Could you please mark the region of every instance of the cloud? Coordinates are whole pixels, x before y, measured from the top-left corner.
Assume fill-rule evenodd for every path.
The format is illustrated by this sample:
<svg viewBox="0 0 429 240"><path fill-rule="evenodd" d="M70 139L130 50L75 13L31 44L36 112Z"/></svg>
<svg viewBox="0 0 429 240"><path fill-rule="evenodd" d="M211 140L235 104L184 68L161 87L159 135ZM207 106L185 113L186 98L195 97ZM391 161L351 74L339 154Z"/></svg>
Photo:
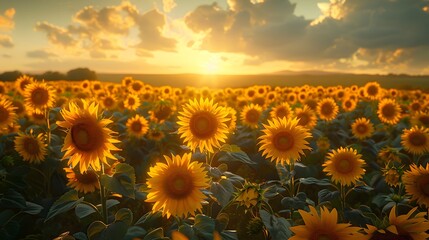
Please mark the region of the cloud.
<svg viewBox="0 0 429 240"><path fill-rule="evenodd" d="M13 19L15 14L15 10L14 8L10 8L6 10L2 16L0 13L0 30L9 30L14 28L15 24Z"/></svg>
<svg viewBox="0 0 429 240"><path fill-rule="evenodd" d="M175 0L163 0L163 11L167 13L168 13L178 5L176 3Z"/></svg>
<svg viewBox="0 0 429 240"><path fill-rule="evenodd" d="M410 63L414 57L429 46L429 29L426 25L429 21L428 4L423 0L332 0L328 3L320 5L322 16L312 20L295 15L295 5L288 0L268 0L262 1L240 0L228 0L228 9L223 9L216 3L209 5L200 5L185 16L186 25L194 32L204 34L204 37L195 44L201 49L217 52L230 52L247 54L254 61L262 62L280 60L326 65L336 62L349 63L360 60L366 62L368 67L391 66ZM429 60L423 57L419 57L423 64L429 64Z"/></svg>
<svg viewBox="0 0 429 240"><path fill-rule="evenodd" d="M30 51L26 53L26 56L30 58L35 58L46 59L54 57L58 57L59 56L55 54L45 50L33 50L35 51Z"/></svg>
<svg viewBox="0 0 429 240"><path fill-rule="evenodd" d="M176 45L176 41L164 36L163 29L166 25L165 16L156 10L140 13L135 5L125 1L116 6L109 6L97 9L92 6L88 6L76 12L72 19L72 23L65 27L60 27L47 22L41 22L36 25L36 30L45 33L51 44L65 48L86 49L90 58L107 58L118 55L114 52L123 51L129 48L135 48L137 53L141 49L148 51L174 51ZM133 38L137 31L138 39Z"/></svg>
<svg viewBox="0 0 429 240"><path fill-rule="evenodd" d="M7 48L12 48L14 45L13 41L11 37L7 35L0 34L0 46Z"/></svg>

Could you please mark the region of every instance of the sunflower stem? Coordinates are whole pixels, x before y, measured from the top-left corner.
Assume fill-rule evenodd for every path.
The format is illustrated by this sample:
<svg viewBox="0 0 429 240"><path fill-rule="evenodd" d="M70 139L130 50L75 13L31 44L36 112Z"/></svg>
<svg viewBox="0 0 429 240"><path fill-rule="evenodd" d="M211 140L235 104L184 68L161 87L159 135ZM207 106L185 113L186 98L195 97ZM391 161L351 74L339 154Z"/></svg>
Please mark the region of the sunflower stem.
<svg viewBox="0 0 429 240"><path fill-rule="evenodd" d="M340 190L341 202L342 214L344 215L345 208L346 193L345 192L344 186L342 183L340 186ZM343 215L343 219L344 217Z"/></svg>
<svg viewBox="0 0 429 240"><path fill-rule="evenodd" d="M46 109L45 112L45 116L47 123L47 144L49 148L51 141L51 131L50 124L49 113L49 109Z"/></svg>
<svg viewBox="0 0 429 240"><path fill-rule="evenodd" d="M108 219L107 206L106 202L105 189L103 185L101 180L101 176L104 175L104 165L102 161L101 163L101 167L102 173L99 177L100 189L100 195L102 207L102 214L103 222L106 224L108 224Z"/></svg>

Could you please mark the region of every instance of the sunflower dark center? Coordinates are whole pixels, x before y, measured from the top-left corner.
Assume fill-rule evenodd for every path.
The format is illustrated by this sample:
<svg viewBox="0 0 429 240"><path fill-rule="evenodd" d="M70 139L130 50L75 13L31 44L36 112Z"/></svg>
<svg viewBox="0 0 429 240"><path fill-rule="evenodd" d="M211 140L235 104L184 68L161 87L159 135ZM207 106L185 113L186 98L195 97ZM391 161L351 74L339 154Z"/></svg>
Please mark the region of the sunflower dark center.
<svg viewBox="0 0 429 240"><path fill-rule="evenodd" d="M114 103L114 100L112 98L108 97L106 97L103 102L106 107L112 107Z"/></svg>
<svg viewBox="0 0 429 240"><path fill-rule="evenodd" d="M136 120L138 121L133 121L131 125L131 130L134 132L139 132L141 131L143 126L140 121Z"/></svg>
<svg viewBox="0 0 429 240"><path fill-rule="evenodd" d="M33 138L26 138L23 144L23 146L26 152L30 154L31 155L39 154L40 150L39 144L37 140Z"/></svg>
<svg viewBox="0 0 429 240"><path fill-rule="evenodd" d="M4 94L6 91L5 87L0 85L0 94Z"/></svg>
<svg viewBox="0 0 429 240"><path fill-rule="evenodd" d="M135 104L135 99L133 98L128 98L128 105L132 106L133 105Z"/></svg>
<svg viewBox="0 0 429 240"><path fill-rule="evenodd" d="M160 120L162 120L166 119L171 115L172 111L172 109L168 106L162 106L154 112L155 117Z"/></svg>
<svg viewBox="0 0 429 240"><path fill-rule="evenodd" d="M138 83L134 83L132 84L132 88L134 91L138 91L137 92L141 90L142 86Z"/></svg>
<svg viewBox="0 0 429 240"><path fill-rule="evenodd" d="M251 98L255 95L255 91L251 90L249 91L248 91L247 95L249 95L247 96Z"/></svg>
<svg viewBox="0 0 429 240"><path fill-rule="evenodd" d="M302 126L306 126L309 122L310 121L310 117L307 114L303 113L301 114L300 114L297 116L299 120L298 124Z"/></svg>
<svg viewBox="0 0 429 240"><path fill-rule="evenodd" d="M421 176L418 179L417 183L420 190L426 197L429 196L429 174L425 174Z"/></svg>
<svg viewBox="0 0 429 240"><path fill-rule="evenodd" d="M98 180L97 175L94 171L90 170L89 170L82 174L78 173L75 173L76 178L78 181L79 182L83 184L93 184L97 182Z"/></svg>
<svg viewBox="0 0 429 240"><path fill-rule="evenodd" d="M331 115L332 114L334 109L333 110L333 106L329 103L326 103L322 105L321 108L321 114L327 116Z"/></svg>
<svg viewBox="0 0 429 240"><path fill-rule="evenodd" d="M409 135L409 142L414 146L423 146L427 143L427 139L424 133L416 132L414 132Z"/></svg>
<svg viewBox="0 0 429 240"><path fill-rule="evenodd" d="M99 84L95 84L94 86L94 90L100 90L101 89L101 85Z"/></svg>
<svg viewBox="0 0 429 240"><path fill-rule="evenodd" d="M31 102L36 105L44 105L48 103L49 99L49 93L47 89L41 88L36 88L36 89L32 91L31 96Z"/></svg>
<svg viewBox="0 0 429 240"><path fill-rule="evenodd" d="M368 126L365 124L359 124L356 128L356 130L358 133L363 134L367 133L368 129Z"/></svg>
<svg viewBox="0 0 429 240"><path fill-rule="evenodd" d="M334 235L333 237L331 234L329 234L323 233L324 230L319 230L321 231L318 231L311 236L310 240L338 240L338 237Z"/></svg>
<svg viewBox="0 0 429 240"><path fill-rule="evenodd" d="M20 87L23 91L26 87L26 86L31 82L27 80L25 80L20 83Z"/></svg>
<svg viewBox="0 0 429 240"><path fill-rule="evenodd" d="M412 103L410 107L413 111L417 111L421 109L421 105L418 103Z"/></svg>
<svg viewBox="0 0 429 240"><path fill-rule="evenodd" d="M164 182L164 186L166 194L171 198L176 199L181 199L186 197L190 195L192 192L194 188L193 183L193 179L192 177L187 170L183 169L178 169L173 172L169 173L166 177L166 181Z"/></svg>
<svg viewBox="0 0 429 240"><path fill-rule="evenodd" d="M247 111L246 116L246 121L253 124L257 124L259 120L260 114L260 113L258 110L254 109L249 109L251 110Z"/></svg>
<svg viewBox="0 0 429 240"><path fill-rule="evenodd" d="M394 117L396 114L395 106L392 104L388 104L382 107L382 114L385 118L389 118L389 119Z"/></svg>
<svg viewBox="0 0 429 240"><path fill-rule="evenodd" d="M1 106L0 107L0 123L5 122L7 119L8 121L9 116L9 112L5 107Z"/></svg>
<svg viewBox="0 0 429 240"><path fill-rule="evenodd" d="M84 122L74 125L71 129L71 137L72 141L76 148L82 151L93 151L99 148L103 144L104 136L102 129L95 123L89 122Z"/></svg>
<svg viewBox="0 0 429 240"><path fill-rule="evenodd" d="M378 232L374 233L371 239L369 240L413 240L413 238L407 234L403 235L398 235L391 233L387 231L386 233L382 233Z"/></svg>
<svg viewBox="0 0 429 240"><path fill-rule="evenodd" d="M208 112L198 112L200 113L196 113L191 117L190 122L190 129L193 135L200 139L207 139L212 137L216 134L218 127L218 123L215 116L212 113Z"/></svg>
<svg viewBox="0 0 429 240"><path fill-rule="evenodd" d="M420 116L418 120L426 127L428 127L429 125L429 115L423 115L421 116Z"/></svg>
<svg viewBox="0 0 429 240"><path fill-rule="evenodd" d="M276 116L280 118L287 117L289 112L285 107L280 107L276 109Z"/></svg>
<svg viewBox="0 0 429 240"><path fill-rule="evenodd" d="M295 140L293 135L289 132L280 132L273 136L273 144L276 149L282 151L286 151L292 149L294 146Z"/></svg>
<svg viewBox="0 0 429 240"><path fill-rule="evenodd" d="M351 101L346 101L345 104L346 108L351 108L352 106L352 105Z"/></svg>
<svg viewBox="0 0 429 240"><path fill-rule="evenodd" d="M371 96L376 96L378 94L378 90L379 90L377 86L369 86L367 89L367 94Z"/></svg>
<svg viewBox="0 0 429 240"><path fill-rule="evenodd" d="M337 171L343 174L345 174L350 173L353 169L353 165L351 162L351 157L347 155L339 155L338 158L335 163L335 167Z"/></svg>

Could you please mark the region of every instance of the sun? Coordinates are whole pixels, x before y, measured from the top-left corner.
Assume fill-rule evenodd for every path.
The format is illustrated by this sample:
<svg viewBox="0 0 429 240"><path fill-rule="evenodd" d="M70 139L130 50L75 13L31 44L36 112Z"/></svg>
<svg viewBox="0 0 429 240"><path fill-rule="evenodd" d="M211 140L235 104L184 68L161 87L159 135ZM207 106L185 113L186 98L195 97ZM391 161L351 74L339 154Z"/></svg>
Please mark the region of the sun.
<svg viewBox="0 0 429 240"><path fill-rule="evenodd" d="M201 66L202 70L201 68L203 74L211 75L215 74L219 74L221 69L221 59L220 57L216 55L212 55L204 62L202 62Z"/></svg>

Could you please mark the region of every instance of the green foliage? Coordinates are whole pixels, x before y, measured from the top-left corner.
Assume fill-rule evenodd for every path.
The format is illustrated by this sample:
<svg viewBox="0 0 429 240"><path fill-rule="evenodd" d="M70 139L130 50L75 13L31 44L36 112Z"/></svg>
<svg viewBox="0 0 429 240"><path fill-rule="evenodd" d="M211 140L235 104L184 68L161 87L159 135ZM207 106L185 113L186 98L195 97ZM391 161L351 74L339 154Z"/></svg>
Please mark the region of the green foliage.
<svg viewBox="0 0 429 240"><path fill-rule="evenodd" d="M101 176L101 183L110 191L121 194L121 195L135 199L135 175L133 167L125 163L119 163L116 167L115 175L109 176L105 174Z"/></svg>
<svg viewBox="0 0 429 240"><path fill-rule="evenodd" d="M69 190L71 191L67 192L63 195L57 200L54 203L49 210L49 211L46 217L45 222L49 221L49 220L58 215L66 212L76 207L77 205L78 204L82 202L84 198L83 197L79 198L76 190Z"/></svg>

